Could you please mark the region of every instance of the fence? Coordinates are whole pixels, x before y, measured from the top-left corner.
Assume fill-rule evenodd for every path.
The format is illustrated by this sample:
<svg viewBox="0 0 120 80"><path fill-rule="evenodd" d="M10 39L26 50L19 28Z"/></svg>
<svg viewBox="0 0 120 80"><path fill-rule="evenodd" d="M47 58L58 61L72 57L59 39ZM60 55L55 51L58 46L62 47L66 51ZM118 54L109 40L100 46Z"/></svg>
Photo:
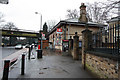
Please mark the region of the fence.
<svg viewBox="0 0 120 80"><path fill-rule="evenodd" d="M119 56L120 50L120 26L119 22L120 24L119 20L118 23L116 23L113 25L106 27L108 28L100 29L97 33L93 33L93 47L95 51L107 52L111 54L118 54Z"/></svg>

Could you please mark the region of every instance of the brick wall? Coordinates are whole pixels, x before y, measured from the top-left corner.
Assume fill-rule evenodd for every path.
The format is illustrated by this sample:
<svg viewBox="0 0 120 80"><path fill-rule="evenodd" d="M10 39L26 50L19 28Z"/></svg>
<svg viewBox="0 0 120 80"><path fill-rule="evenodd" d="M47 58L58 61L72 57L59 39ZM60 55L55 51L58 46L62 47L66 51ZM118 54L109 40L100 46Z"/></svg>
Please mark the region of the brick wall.
<svg viewBox="0 0 120 80"><path fill-rule="evenodd" d="M42 47L44 49L48 47L49 45L49 41L47 40L42 40ZM39 41L39 45L41 42L41 41Z"/></svg>
<svg viewBox="0 0 120 80"><path fill-rule="evenodd" d="M120 60L120 56L107 53L107 51L103 53L99 51L94 51L97 49L93 49L91 45L92 45L92 32L88 29L84 29L86 30L82 31L82 65L85 70L86 68L96 75L97 75L98 78L105 78L105 79L106 80L107 77L108 78L110 79L107 79L107 80L111 79L109 80L119 80L117 79L115 78L119 78L119 79L120 80L120 67L120 63L117 62ZM104 50L106 50L105 48Z"/></svg>
<svg viewBox="0 0 120 80"><path fill-rule="evenodd" d="M84 26L68 26L70 27L67 26L68 29L69 27L69 36L72 36L72 40L74 35L76 35L73 33L78 32L79 40L82 40L82 33L81 32L86 29L85 28ZM99 29L98 27L92 27L92 26L87 29L89 29L94 32L93 33L97 32ZM68 34L68 31L66 31L66 34Z"/></svg>
<svg viewBox="0 0 120 80"><path fill-rule="evenodd" d="M87 53L86 56L86 64L85 64L87 68L88 69L92 72L94 73L101 78L118 78L118 62L119 61L108 58L97 56L96 55ZM84 62L84 58L82 58L83 60ZM120 64L119 67L120 69Z"/></svg>

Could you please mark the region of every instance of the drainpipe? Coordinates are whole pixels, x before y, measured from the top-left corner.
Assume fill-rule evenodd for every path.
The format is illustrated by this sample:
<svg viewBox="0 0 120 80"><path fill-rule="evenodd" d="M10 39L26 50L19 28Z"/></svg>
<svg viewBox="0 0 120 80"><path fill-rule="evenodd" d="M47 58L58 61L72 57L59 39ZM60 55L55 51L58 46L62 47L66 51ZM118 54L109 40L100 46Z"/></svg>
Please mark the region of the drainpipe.
<svg viewBox="0 0 120 80"><path fill-rule="evenodd" d="M70 24L68 27L68 39L70 39L69 36L69 30Z"/></svg>
<svg viewBox="0 0 120 80"><path fill-rule="evenodd" d="M66 40L66 23L65 21L64 33L64 40Z"/></svg>

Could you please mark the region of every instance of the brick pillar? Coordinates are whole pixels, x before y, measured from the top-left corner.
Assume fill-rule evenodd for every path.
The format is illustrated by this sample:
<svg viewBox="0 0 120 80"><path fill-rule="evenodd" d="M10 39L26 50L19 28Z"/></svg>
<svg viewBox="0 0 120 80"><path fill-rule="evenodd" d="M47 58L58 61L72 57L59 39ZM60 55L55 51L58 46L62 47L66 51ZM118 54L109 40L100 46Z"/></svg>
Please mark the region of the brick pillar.
<svg viewBox="0 0 120 80"><path fill-rule="evenodd" d="M86 58L86 51L92 49L92 31L90 31L87 27L86 29L82 31L82 64L85 70Z"/></svg>
<svg viewBox="0 0 120 80"><path fill-rule="evenodd" d="M77 32L75 32L75 35L73 41L73 58L74 60L78 60L79 58L79 35L78 37Z"/></svg>
<svg viewBox="0 0 120 80"><path fill-rule="evenodd" d="M73 41L72 36L70 36L69 43L69 54L72 55L73 45Z"/></svg>

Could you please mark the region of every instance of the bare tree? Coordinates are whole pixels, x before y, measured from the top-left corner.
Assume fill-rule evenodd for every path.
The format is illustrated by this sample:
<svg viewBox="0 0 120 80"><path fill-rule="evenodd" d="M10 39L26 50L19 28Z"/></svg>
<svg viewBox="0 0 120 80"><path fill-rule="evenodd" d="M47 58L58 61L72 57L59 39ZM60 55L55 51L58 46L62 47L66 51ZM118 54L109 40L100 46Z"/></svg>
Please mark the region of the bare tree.
<svg viewBox="0 0 120 80"><path fill-rule="evenodd" d="M102 8L105 8L106 11L110 11L110 12L118 15L118 11L120 10L118 10L120 7L120 0L107 0L107 2L105 3L101 3L106 6Z"/></svg>
<svg viewBox="0 0 120 80"><path fill-rule="evenodd" d="M75 9L72 10L70 9L67 10L67 16L66 14L67 18L78 18L79 17L78 13L80 12Z"/></svg>
<svg viewBox="0 0 120 80"><path fill-rule="evenodd" d="M2 13L0 11L0 23L3 22L4 22L3 17L4 17Z"/></svg>
<svg viewBox="0 0 120 80"><path fill-rule="evenodd" d="M52 30L51 29L57 24L57 21L55 20L48 20L47 22L48 28L48 32Z"/></svg>
<svg viewBox="0 0 120 80"><path fill-rule="evenodd" d="M120 1L118 0L106 0L108 1L104 3L102 2L95 2L92 4L87 3L87 12L88 20L91 21L99 23L104 23L107 19L108 21L111 17L115 17L112 15L116 15L117 17L118 13L119 10L118 9L120 6L119 7Z"/></svg>
<svg viewBox="0 0 120 80"><path fill-rule="evenodd" d="M87 8L86 6L87 10L86 13L87 11L87 15L88 21L90 21L98 23L104 23L112 17L117 16L119 15L120 17L120 0L107 0L107 1L103 3L104 2L94 2L93 4L87 3L86 4ZM79 17L78 13L79 13L75 8L74 10L68 9L67 12L67 17L70 18L78 18Z"/></svg>
<svg viewBox="0 0 120 80"><path fill-rule="evenodd" d="M10 30L15 30L15 31L19 29L13 24L15 23L9 22L3 26L3 29Z"/></svg>
<svg viewBox="0 0 120 80"><path fill-rule="evenodd" d="M96 23L101 23L103 21L102 16L106 17L105 16L108 14L103 14L104 12L102 8L100 3L98 2L94 2L94 4L91 4L87 3L87 16L89 21L98 22Z"/></svg>

